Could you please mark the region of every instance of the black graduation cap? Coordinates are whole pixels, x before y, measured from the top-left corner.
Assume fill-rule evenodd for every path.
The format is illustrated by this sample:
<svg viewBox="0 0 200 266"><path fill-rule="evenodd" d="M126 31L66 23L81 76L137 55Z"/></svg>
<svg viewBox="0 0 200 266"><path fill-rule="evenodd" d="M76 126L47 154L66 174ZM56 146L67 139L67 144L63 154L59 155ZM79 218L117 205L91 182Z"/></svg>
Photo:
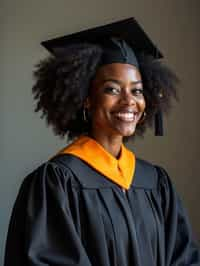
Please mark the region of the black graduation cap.
<svg viewBox="0 0 200 266"><path fill-rule="evenodd" d="M90 29L84 30L79 32L49 40L45 41L41 43L50 53L56 55L57 50L61 49L75 43L93 43L100 44L111 37L114 37L125 40L133 49L135 53L140 52L151 55L155 58L159 59L163 57L162 53L158 49L153 43L138 23L134 18L129 18L123 20Z"/></svg>
<svg viewBox="0 0 200 266"><path fill-rule="evenodd" d="M86 43L97 44L105 48L105 44L112 39L117 40L121 40L124 42L116 42L112 43L110 47L109 54L115 50L117 44L119 51L119 46L123 55L125 59L125 60L130 59L137 66L137 60L135 56L139 53L146 55L152 55L155 59L159 59L163 57L162 53L158 49L153 43L138 23L134 18L129 18L123 20L90 29L84 30L79 32L45 41L41 43L49 52L56 56L62 51L66 50L70 46L75 44ZM155 135L163 135L162 113L158 112L155 116ZM106 56L106 60L109 61L109 56ZM116 60L116 55L112 55L112 60L114 56Z"/></svg>

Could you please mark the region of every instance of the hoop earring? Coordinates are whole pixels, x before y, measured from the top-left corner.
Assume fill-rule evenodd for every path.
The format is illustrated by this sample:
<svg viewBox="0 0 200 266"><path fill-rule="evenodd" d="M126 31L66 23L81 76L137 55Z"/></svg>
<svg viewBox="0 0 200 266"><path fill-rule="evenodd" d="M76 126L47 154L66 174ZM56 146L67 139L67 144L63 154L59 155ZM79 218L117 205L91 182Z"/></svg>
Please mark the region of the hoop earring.
<svg viewBox="0 0 200 266"><path fill-rule="evenodd" d="M145 120L146 116L146 112L144 111L139 121L138 120L138 124L142 124Z"/></svg>

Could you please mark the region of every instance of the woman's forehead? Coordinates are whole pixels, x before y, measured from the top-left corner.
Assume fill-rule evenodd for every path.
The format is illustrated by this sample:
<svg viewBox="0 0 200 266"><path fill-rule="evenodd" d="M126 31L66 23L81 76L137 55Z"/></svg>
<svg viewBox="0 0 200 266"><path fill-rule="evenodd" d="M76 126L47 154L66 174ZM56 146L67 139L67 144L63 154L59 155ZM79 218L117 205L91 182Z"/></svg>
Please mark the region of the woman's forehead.
<svg viewBox="0 0 200 266"><path fill-rule="evenodd" d="M100 67L97 71L94 79L102 82L106 82L108 80L115 80L115 79L124 81L122 80L126 79L124 80L136 81L141 80L141 75L138 69L134 66L129 64L118 63L114 63L106 65Z"/></svg>

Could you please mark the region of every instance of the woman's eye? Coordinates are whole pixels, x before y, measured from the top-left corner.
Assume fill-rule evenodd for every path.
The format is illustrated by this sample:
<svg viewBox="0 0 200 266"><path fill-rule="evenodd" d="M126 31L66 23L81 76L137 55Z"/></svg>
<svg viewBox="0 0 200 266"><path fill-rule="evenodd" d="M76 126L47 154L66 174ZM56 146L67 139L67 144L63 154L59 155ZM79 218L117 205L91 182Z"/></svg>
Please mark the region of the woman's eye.
<svg viewBox="0 0 200 266"><path fill-rule="evenodd" d="M141 95L142 96L144 94L143 89L133 89L132 92L133 95L140 96Z"/></svg>
<svg viewBox="0 0 200 266"><path fill-rule="evenodd" d="M103 90L107 93L112 94L116 94L120 93L120 90L116 88L111 87L107 87Z"/></svg>

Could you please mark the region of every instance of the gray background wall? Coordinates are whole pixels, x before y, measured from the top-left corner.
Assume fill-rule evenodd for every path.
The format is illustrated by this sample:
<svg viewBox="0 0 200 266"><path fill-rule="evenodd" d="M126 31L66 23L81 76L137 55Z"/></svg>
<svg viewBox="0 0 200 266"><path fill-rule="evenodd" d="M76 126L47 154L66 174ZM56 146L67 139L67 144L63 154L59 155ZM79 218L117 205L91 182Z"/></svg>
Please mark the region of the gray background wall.
<svg viewBox="0 0 200 266"><path fill-rule="evenodd" d="M199 82L199 71L200 67L199 54L199 9L200 5L198 0L110 0L64 0L51 1L45 0L20 0L16 1L6 0L1 0L0 7L0 130L0 258L2 262L8 223L13 203L22 180L28 173L52 155L59 149L65 145L65 141L58 139L45 124L33 110L34 106L31 93L31 88L33 84L32 75L33 67L37 61L47 55L43 48L39 46L40 41L65 34L132 16L135 16L165 55L167 63L176 71L182 81L180 88L180 104L174 106L172 116L166 119L165 124L167 128L165 137L154 137L152 131L148 131L143 140L139 140L129 145L139 156L161 165L165 167L170 174L187 208L195 232L200 240L200 220L199 203L200 183L199 140L200 136L199 113L199 101L200 97Z"/></svg>

